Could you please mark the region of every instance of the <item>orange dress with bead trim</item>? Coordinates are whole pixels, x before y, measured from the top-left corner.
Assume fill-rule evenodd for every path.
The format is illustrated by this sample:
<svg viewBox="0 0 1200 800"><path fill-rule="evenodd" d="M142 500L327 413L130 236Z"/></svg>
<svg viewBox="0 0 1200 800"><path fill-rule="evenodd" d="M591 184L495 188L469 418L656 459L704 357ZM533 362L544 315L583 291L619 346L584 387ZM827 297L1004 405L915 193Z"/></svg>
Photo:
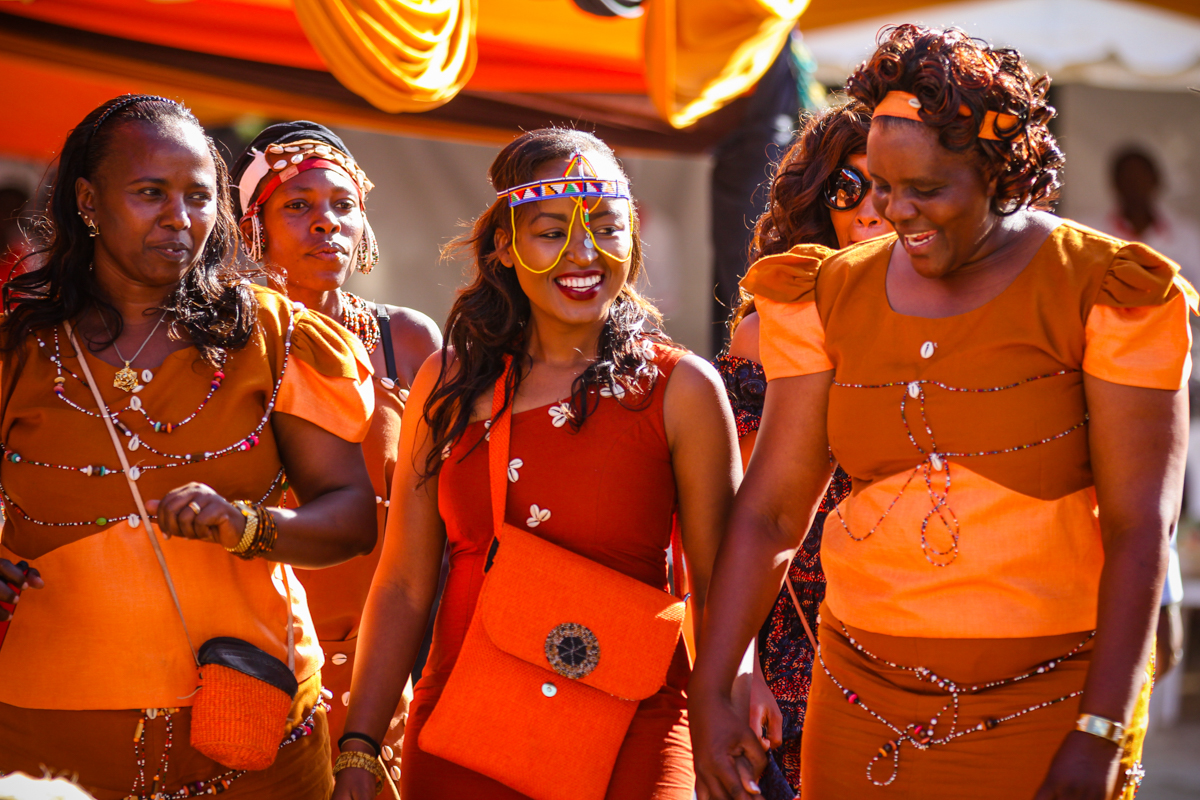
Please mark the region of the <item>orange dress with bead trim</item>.
<svg viewBox="0 0 1200 800"><path fill-rule="evenodd" d="M61 328L31 336L23 369L5 363L4 461L0 465L6 514L0 558L28 561L45 578L46 588L25 592L0 653L0 770L37 768L38 761L55 770L78 771L83 782L98 798L128 795L130 786L107 786L108 775L132 756L132 732L73 751L68 747L24 753L25 743L39 740L40 720L53 718L57 727L76 712L103 729L112 721L101 712L189 706L198 681L187 639L91 393L81 380L77 357ZM218 370L203 363L194 347L172 353L133 395L112 386L115 368L90 356L88 362L119 425L142 495L149 501L188 481L205 482L226 498L277 504L281 492L282 468L270 420L274 411L299 416L348 441L365 437L373 408L369 358L350 333L270 290L255 287L259 322L247 346L229 353ZM295 629L296 676L305 687L318 685L322 660L302 587L288 567L262 559L243 561L213 543L162 538L155 525L195 647L216 635L243 638L285 662L288 625ZM186 760L187 736L176 727L175 757ZM318 699L315 687L296 698L310 710Z"/></svg>
<svg viewBox="0 0 1200 800"><path fill-rule="evenodd" d="M668 588L667 558L677 501L674 474L663 421L662 397L672 370L684 352L661 347L655 360L661 372L648 396L627 392L620 400L603 391L598 406L577 433L571 430L564 403L513 414L506 521L664 591ZM484 577L483 570L493 533L486 446L478 446L487 429L482 422L472 424L446 458L438 479L438 500L450 547L450 572L436 619L429 661L415 691L403 749L402 796L430 800L484 797L494 800L522 800L526 797L487 777L421 751L418 742L420 732L438 700L462 646ZM690 666L681 640L663 689L640 704L617 760L607 795L612 800L691 800L694 781L685 692ZM472 737L472 721L464 718L462 736Z"/></svg>
<svg viewBox="0 0 1200 800"><path fill-rule="evenodd" d="M873 240L833 253L803 246L752 267L742 285L754 293L762 324L761 350L768 381L833 370L826 427L833 456L853 480L853 493L826 519L821 554L828 581L820 638L823 669L816 670L805 729L803 787L806 799L854 796L1032 797L1063 737L1073 725L1090 657L1090 643L1074 658L1061 659L1096 627L1100 575L1104 560L1088 443L1083 374L1124 385L1175 391L1185 387L1191 369L1189 313L1197 310L1197 295L1171 262L1143 245L1127 243L1064 220L1002 294L972 311L946 318L921 318L894 312L887 301L886 278L895 235ZM944 679L965 687L1010 678L1026 669L1038 672L1029 680L964 696L951 724L948 692L935 683ZM1121 763L1131 781L1137 777L1149 681L1129 726L1134 733ZM936 719L936 739L965 729L971 734L919 751L901 733ZM864 649L904 667L933 669L933 683L865 655ZM902 732L887 727L867 710L877 711Z"/></svg>

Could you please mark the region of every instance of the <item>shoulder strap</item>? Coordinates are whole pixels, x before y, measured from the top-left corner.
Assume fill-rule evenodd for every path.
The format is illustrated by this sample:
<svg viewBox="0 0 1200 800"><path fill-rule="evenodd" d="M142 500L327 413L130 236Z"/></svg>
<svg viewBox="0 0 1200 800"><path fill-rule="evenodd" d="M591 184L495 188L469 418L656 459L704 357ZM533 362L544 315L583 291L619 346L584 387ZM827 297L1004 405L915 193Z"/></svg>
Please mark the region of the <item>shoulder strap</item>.
<svg viewBox="0 0 1200 800"><path fill-rule="evenodd" d="M785 575L785 583L792 601L815 653L817 652L817 643L813 632L808 622L805 614L801 606L789 575Z"/></svg>
<svg viewBox="0 0 1200 800"><path fill-rule="evenodd" d="M512 406L504 407L505 391L508 376L512 369L512 356L505 356L505 370L497 381L494 388L491 421L488 436L488 447L490 490L495 537L499 538L504 523L507 493L507 472L509 459Z"/></svg>
<svg viewBox="0 0 1200 800"><path fill-rule="evenodd" d="M396 382L398 378L395 360L394 347L390 325L390 317L384 304L375 303L377 324L379 328L381 342L383 346L386 375L391 381Z"/></svg>
<svg viewBox="0 0 1200 800"><path fill-rule="evenodd" d="M143 523L145 532L152 546L166 582L170 594L182 624L185 636L197 667L200 666L197 651L191 639L190 634L164 554L155 534L139 490L135 482L130 476L130 466L113 424L110 413L94 380L87 361L85 352L79 345L75 337L70 321L64 321L67 336L77 355L80 366L114 446L130 490Z"/></svg>

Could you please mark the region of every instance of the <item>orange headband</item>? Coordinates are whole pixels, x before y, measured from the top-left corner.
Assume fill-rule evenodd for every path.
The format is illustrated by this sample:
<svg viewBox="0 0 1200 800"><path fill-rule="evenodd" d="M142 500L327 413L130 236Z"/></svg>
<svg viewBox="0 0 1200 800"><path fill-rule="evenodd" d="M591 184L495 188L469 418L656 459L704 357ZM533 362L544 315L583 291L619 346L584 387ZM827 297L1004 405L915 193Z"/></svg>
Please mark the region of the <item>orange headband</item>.
<svg viewBox="0 0 1200 800"><path fill-rule="evenodd" d="M924 122L920 115L921 104L914 94L900 91L890 91L873 111L873 117L894 117ZM1017 116L1011 114L986 111L983 124L978 134L979 138L997 141L1003 141L996 131L998 125L1005 130L1011 130L1019 121ZM971 112L965 104L959 107L959 116L970 116Z"/></svg>

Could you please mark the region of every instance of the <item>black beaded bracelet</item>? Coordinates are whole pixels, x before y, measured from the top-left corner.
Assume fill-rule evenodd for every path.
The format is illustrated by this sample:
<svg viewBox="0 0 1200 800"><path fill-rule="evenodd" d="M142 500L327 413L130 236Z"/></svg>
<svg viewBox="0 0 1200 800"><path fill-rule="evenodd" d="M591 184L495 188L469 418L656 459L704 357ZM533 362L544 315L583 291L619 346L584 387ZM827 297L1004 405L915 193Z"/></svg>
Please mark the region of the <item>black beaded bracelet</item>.
<svg viewBox="0 0 1200 800"><path fill-rule="evenodd" d="M377 758L381 756L382 750L381 745L371 737L363 733L353 732L347 732L338 739L337 743L339 750L345 750L344 744L349 741L359 741L370 746Z"/></svg>

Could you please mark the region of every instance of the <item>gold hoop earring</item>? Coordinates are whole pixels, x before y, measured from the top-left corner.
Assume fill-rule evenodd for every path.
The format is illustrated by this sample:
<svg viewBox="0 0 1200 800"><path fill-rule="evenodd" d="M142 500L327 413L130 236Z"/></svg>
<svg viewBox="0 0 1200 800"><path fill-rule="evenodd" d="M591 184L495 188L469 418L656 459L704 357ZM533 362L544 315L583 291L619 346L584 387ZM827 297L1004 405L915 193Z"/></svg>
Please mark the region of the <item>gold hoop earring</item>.
<svg viewBox="0 0 1200 800"><path fill-rule="evenodd" d="M83 216L82 212L77 212L83 221L88 231L89 238L95 238L99 236L99 229L93 221Z"/></svg>

